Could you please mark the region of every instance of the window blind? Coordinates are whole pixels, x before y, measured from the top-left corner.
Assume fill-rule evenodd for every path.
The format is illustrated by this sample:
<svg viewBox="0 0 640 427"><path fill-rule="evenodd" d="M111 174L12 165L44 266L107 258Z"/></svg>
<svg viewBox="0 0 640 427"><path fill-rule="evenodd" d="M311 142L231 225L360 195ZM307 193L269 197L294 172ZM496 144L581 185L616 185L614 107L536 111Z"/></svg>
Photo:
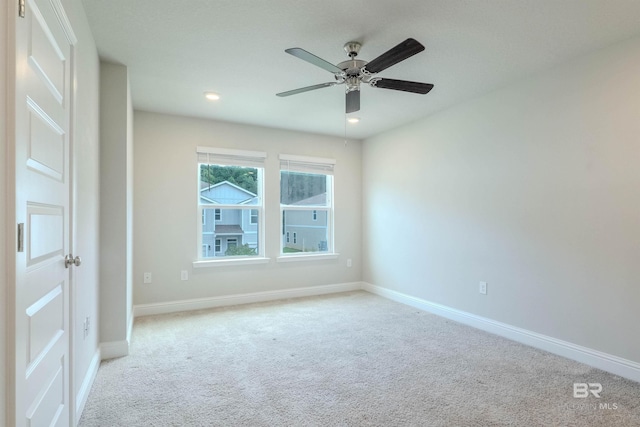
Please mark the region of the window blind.
<svg viewBox="0 0 640 427"><path fill-rule="evenodd" d="M264 167L264 163L267 156L265 152L228 149L199 146L197 148L197 159L198 163L209 164L216 164L230 166L257 167Z"/></svg>
<svg viewBox="0 0 640 427"><path fill-rule="evenodd" d="M279 157L281 170L297 172L329 175L333 175L334 171L334 167L336 163L335 159L322 158L290 155L281 154Z"/></svg>

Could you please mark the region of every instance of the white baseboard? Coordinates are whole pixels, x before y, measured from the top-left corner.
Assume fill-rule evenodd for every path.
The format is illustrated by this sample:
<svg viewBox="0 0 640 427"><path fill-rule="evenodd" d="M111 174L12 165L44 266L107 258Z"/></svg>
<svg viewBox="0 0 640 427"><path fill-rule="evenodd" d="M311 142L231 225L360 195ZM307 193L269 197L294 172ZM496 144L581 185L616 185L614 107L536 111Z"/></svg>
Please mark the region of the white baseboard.
<svg viewBox="0 0 640 427"><path fill-rule="evenodd" d="M440 316L537 348L556 354L635 381L640 383L640 363L621 358L616 356L561 340L520 328L428 301L414 297L392 290L367 283L362 283L362 289L375 294L431 313Z"/></svg>
<svg viewBox="0 0 640 427"><path fill-rule="evenodd" d="M126 339L129 344L131 343L131 339L134 322L134 310L132 306L131 311L131 312L129 316L129 322L127 326L127 332Z"/></svg>
<svg viewBox="0 0 640 427"><path fill-rule="evenodd" d="M116 341L100 343L100 348L101 360L105 360L114 358L119 357L127 356L129 353L129 346L130 342L127 340L123 340L121 341Z"/></svg>
<svg viewBox="0 0 640 427"><path fill-rule="evenodd" d="M76 402L75 409L76 413L75 418L75 425L77 425L80 419L87 401L91 388L93 384L99 368L101 359L101 352L100 347L98 347L92 359L80 388L76 396Z"/></svg>
<svg viewBox="0 0 640 427"><path fill-rule="evenodd" d="M224 296L194 299L162 303L134 305L134 313L135 317L203 309L277 300L335 293L358 290L362 289L362 282L348 283L279 290Z"/></svg>

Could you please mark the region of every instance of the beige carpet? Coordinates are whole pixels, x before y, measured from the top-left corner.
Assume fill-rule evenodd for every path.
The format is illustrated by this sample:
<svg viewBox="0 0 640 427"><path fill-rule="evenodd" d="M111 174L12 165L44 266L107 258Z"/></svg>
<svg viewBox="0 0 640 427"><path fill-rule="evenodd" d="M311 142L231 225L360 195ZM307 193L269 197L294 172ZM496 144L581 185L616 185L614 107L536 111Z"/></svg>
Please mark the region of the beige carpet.
<svg viewBox="0 0 640 427"><path fill-rule="evenodd" d="M79 426L473 426L640 426L640 384L364 292L341 294L202 311L138 318L134 328L131 356L102 363ZM573 398L573 383L602 383L601 397Z"/></svg>

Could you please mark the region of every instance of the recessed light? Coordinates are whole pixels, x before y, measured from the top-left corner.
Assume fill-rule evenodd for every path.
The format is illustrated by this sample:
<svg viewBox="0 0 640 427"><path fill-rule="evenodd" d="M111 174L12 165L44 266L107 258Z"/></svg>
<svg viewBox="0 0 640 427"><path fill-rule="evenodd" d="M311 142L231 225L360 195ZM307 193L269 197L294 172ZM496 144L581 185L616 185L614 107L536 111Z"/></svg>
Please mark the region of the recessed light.
<svg viewBox="0 0 640 427"><path fill-rule="evenodd" d="M217 93L211 92L205 92L205 97L209 100L219 100L220 98L220 97Z"/></svg>
<svg viewBox="0 0 640 427"><path fill-rule="evenodd" d="M359 118L355 117L351 117L347 119L348 122L354 124L359 122L360 120Z"/></svg>

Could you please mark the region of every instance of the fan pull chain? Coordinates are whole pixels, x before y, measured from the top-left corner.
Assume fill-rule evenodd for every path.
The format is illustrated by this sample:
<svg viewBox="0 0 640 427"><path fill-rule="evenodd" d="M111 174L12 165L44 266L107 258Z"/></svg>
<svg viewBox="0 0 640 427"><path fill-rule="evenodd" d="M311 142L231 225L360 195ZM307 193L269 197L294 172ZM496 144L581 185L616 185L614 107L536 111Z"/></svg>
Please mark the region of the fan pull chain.
<svg viewBox="0 0 640 427"><path fill-rule="evenodd" d="M343 119L344 125L344 143L345 149L347 146L347 115L345 112L344 121Z"/></svg>

